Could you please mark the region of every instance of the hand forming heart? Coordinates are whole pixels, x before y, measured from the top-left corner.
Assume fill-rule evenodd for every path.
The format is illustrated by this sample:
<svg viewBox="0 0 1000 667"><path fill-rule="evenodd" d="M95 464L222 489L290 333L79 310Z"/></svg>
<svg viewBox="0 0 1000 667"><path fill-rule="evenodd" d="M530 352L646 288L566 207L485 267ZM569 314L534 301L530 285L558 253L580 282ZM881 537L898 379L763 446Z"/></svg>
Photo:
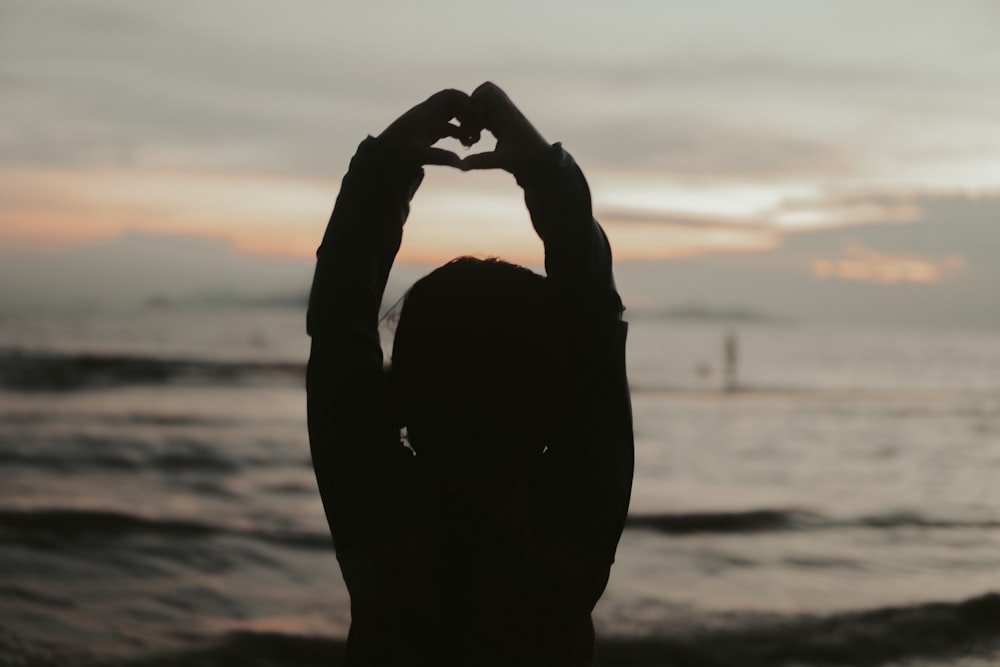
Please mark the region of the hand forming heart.
<svg viewBox="0 0 1000 667"><path fill-rule="evenodd" d="M432 164L452 166L464 170L501 168L512 173L550 146L501 89L488 81L480 86L470 96L461 91L450 89L437 93L408 111L390 125L380 136L381 141L393 144L411 154L421 164ZM498 139L494 151L470 155L462 159L450 151L432 146L438 141L447 137L456 138L468 147L479 141L483 128L489 131Z"/></svg>

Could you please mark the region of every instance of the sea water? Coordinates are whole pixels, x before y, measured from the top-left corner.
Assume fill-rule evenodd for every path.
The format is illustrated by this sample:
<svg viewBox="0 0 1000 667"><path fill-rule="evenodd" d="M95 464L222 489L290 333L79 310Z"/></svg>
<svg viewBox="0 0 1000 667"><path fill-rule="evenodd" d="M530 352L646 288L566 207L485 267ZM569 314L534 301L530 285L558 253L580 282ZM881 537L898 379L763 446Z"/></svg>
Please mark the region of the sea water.
<svg viewBox="0 0 1000 667"><path fill-rule="evenodd" d="M916 331L791 324L718 324L635 318L631 323L628 358L636 437L636 472L632 507L608 588L594 613L602 665L993 665L1000 657L1000 419L1000 332ZM0 665L335 664L350 622L349 601L335 559L311 469L305 421L304 364L308 350L303 311L292 308L176 308L19 314L0 318ZM725 379L724 340L736 341L735 385Z"/></svg>

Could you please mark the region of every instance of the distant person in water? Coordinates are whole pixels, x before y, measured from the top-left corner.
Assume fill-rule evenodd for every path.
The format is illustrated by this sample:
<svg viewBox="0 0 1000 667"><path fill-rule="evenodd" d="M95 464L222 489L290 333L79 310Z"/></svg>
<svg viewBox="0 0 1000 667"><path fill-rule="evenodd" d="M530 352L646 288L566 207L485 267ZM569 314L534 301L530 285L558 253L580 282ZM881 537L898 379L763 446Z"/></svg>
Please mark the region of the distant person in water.
<svg viewBox="0 0 1000 667"><path fill-rule="evenodd" d="M738 387L738 365L739 359L738 340L737 333L731 330L726 332L723 345L724 349L725 390L731 392L737 391Z"/></svg>
<svg viewBox="0 0 1000 667"><path fill-rule="evenodd" d="M605 588L629 504L633 465L631 410L624 366L626 327L613 279L609 244L593 216L588 186L579 168L560 144L549 145L500 88L487 82L470 95L454 90L441 91L404 114L377 137L364 139L351 162L319 251L307 318L312 344L307 377L309 431L314 468L341 569L351 597L352 624L347 644L348 666L587 666L595 664L592 610ZM401 242L403 223L426 164L509 171L523 189L533 225L544 244L546 277L504 261L461 258L440 267L413 285L402 303L388 377L383 372L377 325L385 283ZM497 137L496 150L462 158L432 145L446 136L473 144L485 128Z"/></svg>

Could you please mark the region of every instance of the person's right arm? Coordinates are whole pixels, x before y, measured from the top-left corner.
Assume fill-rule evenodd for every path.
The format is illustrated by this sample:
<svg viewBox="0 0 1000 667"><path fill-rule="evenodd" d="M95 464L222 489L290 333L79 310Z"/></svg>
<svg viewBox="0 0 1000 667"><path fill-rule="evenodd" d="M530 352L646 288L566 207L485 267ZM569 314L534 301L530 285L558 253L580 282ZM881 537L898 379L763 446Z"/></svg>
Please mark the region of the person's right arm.
<svg viewBox="0 0 1000 667"><path fill-rule="evenodd" d="M630 498L634 461L630 399L625 370L625 347L627 324L621 320L622 303L613 280L611 250L603 230L593 217L589 189L582 173L571 156L556 143L530 166L517 174L535 228L544 243L547 280L568 328L563 343L568 349L566 400L556 402L562 406L562 439L550 445L549 478L560 480L553 490L554 520L567 535L583 536L594 559L612 558L625 521Z"/></svg>
<svg viewBox="0 0 1000 667"><path fill-rule="evenodd" d="M549 144L499 87L487 81L471 95L471 105L480 123L498 138L495 151L468 156L461 162L464 170L500 168L512 173L523 190L534 228L544 243L546 275L563 300L579 314L595 317L620 317L623 307L614 285L610 247L603 231L593 216L590 191L583 174L571 156L558 144Z"/></svg>
<svg viewBox="0 0 1000 667"><path fill-rule="evenodd" d="M613 280L611 251L605 234L593 216L590 191L582 171L560 144L550 145L497 86L486 83L470 96L484 126L498 138L496 151L467 157L462 161L465 169L500 168L512 173L523 190L533 225L544 244L547 281L554 296L552 306L561 310L568 327L566 339L571 366L561 403L563 428L545 456L548 482L546 503L553 529L589 552L594 559L612 559L626 517L630 495L634 461L630 401L625 370L624 351L627 325L621 321L622 304Z"/></svg>

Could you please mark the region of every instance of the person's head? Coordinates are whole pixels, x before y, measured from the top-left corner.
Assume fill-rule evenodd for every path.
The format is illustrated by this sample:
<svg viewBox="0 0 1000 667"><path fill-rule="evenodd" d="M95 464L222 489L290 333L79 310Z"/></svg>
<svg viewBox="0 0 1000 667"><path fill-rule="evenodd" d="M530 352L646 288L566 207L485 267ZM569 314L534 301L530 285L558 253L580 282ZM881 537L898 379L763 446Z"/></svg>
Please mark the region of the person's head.
<svg viewBox="0 0 1000 667"><path fill-rule="evenodd" d="M422 465L445 478L466 479L472 484L504 473L542 452L549 432L556 383L562 373L559 362L557 317L548 306L546 279L525 268L499 260L464 257L452 261L416 282L405 296L398 321L392 353L391 383L397 414Z"/></svg>

